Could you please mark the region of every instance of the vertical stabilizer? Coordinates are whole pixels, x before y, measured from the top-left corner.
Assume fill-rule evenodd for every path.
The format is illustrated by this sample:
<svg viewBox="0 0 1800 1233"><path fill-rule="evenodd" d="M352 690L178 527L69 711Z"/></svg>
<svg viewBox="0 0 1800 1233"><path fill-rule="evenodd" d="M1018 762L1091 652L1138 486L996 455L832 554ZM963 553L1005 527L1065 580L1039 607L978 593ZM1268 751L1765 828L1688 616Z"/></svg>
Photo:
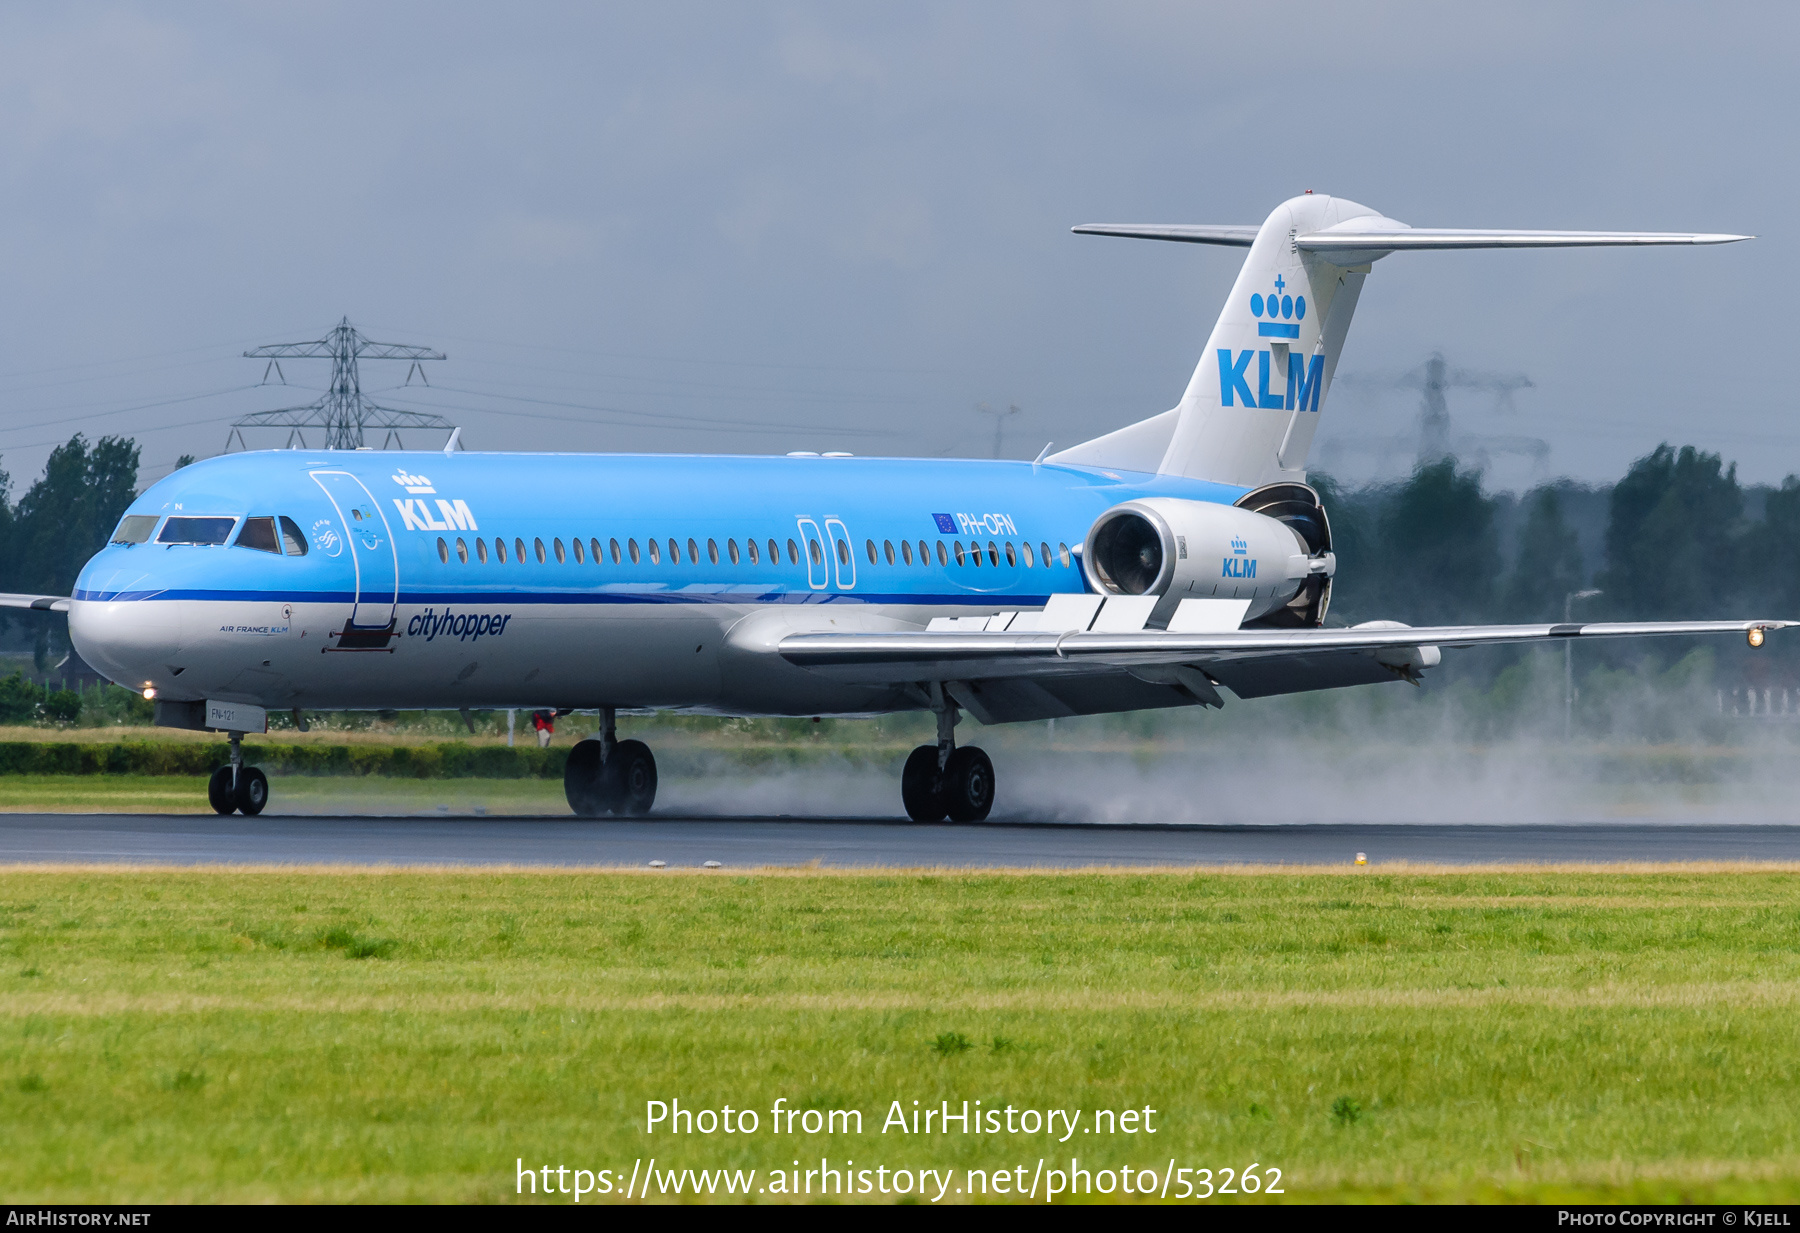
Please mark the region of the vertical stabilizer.
<svg viewBox="0 0 1800 1233"><path fill-rule="evenodd" d="M1298 248L1295 239L1353 219L1398 227L1367 208L1340 198L1305 195L1281 204L1260 228L1178 407L1177 424L1157 471L1249 487L1282 480L1304 481L1306 460L1369 264L1340 265Z"/></svg>

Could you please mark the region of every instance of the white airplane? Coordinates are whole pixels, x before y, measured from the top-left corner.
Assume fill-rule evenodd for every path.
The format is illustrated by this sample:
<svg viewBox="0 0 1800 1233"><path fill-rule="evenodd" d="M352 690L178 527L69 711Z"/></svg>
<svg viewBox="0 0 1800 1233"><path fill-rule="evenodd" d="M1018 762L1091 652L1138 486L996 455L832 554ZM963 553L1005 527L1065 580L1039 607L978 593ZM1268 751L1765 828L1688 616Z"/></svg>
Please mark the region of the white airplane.
<svg viewBox="0 0 1800 1233"><path fill-rule="evenodd" d="M268 711L351 708L594 708L602 715L601 733L570 751L564 785L575 813L641 815L653 806L657 775L650 749L615 735L617 710L651 708L729 715L862 715L932 711L938 735L905 762L902 802L916 821L984 819L996 796L991 762L979 748L954 741L962 711L986 724L1166 707L1417 678L1449 647L1589 638L1738 633L1757 646L1779 620L1407 627L1392 621L1325 627L1336 561L1327 517L1304 464L1364 280L1377 259L1415 250L1725 243L1736 235L1414 229L1345 199L1305 194L1280 204L1261 226L1088 225L1075 231L1247 248L1243 268L1176 408L1037 461L653 455L271 451L217 457L177 471L139 496L68 596L4 596L0 604L67 611L77 651L109 679L155 698L158 724L227 732L232 755L208 791L219 812L259 813L269 797L265 776L241 761L241 734L266 730Z"/></svg>

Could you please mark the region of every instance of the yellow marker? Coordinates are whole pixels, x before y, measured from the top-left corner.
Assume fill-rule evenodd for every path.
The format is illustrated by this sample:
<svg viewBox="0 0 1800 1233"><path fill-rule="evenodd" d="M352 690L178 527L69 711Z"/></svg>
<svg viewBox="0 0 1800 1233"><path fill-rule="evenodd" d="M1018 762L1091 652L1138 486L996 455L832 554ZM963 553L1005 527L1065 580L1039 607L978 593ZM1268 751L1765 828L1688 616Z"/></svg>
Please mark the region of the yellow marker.
<svg viewBox="0 0 1800 1233"><path fill-rule="evenodd" d="M1362 852L1357 852L1354 863L1358 866L1366 866L1368 862L1366 854Z"/></svg>

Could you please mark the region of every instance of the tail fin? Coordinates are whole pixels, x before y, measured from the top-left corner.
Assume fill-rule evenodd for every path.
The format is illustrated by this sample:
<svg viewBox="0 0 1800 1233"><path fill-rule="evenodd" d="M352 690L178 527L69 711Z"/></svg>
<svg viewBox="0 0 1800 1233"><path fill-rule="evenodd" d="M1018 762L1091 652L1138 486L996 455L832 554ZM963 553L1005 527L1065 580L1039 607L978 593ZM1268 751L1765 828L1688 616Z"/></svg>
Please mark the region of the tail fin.
<svg viewBox="0 0 1800 1233"><path fill-rule="evenodd" d="M1260 227L1097 224L1075 227L1076 232L1249 248L1242 269L1179 405L1170 411L1050 456L1049 461L1179 475L1249 488L1284 480L1304 482L1306 460L1361 289L1373 262L1393 252L1428 249L1617 246L1724 243L1752 237L1704 234L1413 229L1352 201L1309 193L1282 203Z"/></svg>

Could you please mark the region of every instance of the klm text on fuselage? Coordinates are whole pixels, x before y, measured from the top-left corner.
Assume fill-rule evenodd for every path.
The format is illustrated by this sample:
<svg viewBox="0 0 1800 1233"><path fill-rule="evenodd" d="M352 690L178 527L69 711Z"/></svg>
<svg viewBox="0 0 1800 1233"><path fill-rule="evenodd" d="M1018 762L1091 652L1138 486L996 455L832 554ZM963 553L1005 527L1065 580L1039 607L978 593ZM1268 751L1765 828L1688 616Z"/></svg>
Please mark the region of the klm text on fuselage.
<svg viewBox="0 0 1800 1233"><path fill-rule="evenodd" d="M1270 350L1246 350L1235 353L1230 349L1218 349L1222 406L1234 407L1234 396L1245 407L1280 410L1299 410L1317 412L1322 382L1323 356L1304 357L1291 353L1287 354L1285 391L1270 389L1272 363ZM1253 357L1256 361L1258 388L1253 392L1249 383L1249 368Z"/></svg>

